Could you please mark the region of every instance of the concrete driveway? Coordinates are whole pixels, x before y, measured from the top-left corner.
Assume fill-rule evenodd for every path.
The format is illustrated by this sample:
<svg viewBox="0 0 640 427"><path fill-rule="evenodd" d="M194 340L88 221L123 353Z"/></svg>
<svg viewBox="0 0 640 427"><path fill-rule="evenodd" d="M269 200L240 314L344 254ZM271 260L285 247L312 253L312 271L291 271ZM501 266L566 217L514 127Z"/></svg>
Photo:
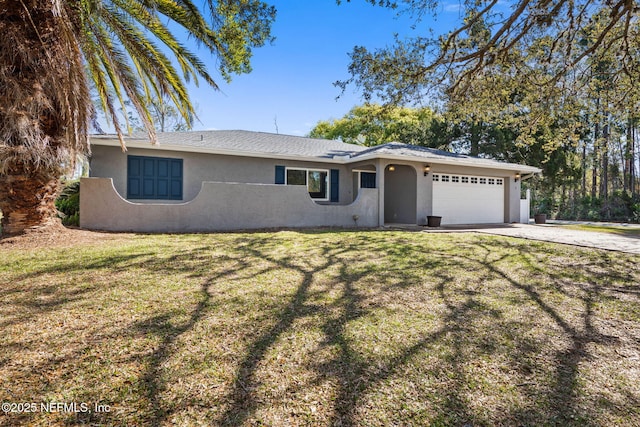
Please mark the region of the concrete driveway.
<svg viewBox="0 0 640 427"><path fill-rule="evenodd" d="M543 225L517 224L506 224L504 225L493 225L465 228L465 231L472 231L480 233L499 235L520 238L558 243L630 253L635 254L640 254L640 238L616 235L616 234L591 231L574 230L555 226L551 224ZM463 228L456 228L456 231L461 231Z"/></svg>

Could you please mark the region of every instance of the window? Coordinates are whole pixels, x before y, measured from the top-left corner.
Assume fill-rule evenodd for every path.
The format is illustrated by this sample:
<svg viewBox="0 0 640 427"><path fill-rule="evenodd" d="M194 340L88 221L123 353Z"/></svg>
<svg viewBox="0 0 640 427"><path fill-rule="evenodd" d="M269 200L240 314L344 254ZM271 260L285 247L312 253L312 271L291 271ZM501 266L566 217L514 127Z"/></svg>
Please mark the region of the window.
<svg viewBox="0 0 640 427"><path fill-rule="evenodd" d="M471 177L470 180L471 178L471 183L473 184L477 184L478 182L478 178L476 177Z"/></svg>
<svg viewBox="0 0 640 427"><path fill-rule="evenodd" d="M442 175L442 182L449 182L449 177L450 179L449 175Z"/></svg>
<svg viewBox="0 0 640 427"><path fill-rule="evenodd" d="M458 183L459 181L459 176L452 176L451 179L453 183Z"/></svg>
<svg viewBox="0 0 640 427"><path fill-rule="evenodd" d="M486 184L486 180L487 182L486 178L480 178L479 181L480 184Z"/></svg>
<svg viewBox="0 0 640 427"><path fill-rule="evenodd" d="M139 156L127 156L127 199L176 200L182 200L183 196L183 160L179 159Z"/></svg>
<svg viewBox="0 0 640 427"><path fill-rule="evenodd" d="M439 175L435 174L433 176L433 180L434 182L438 182L439 180Z"/></svg>
<svg viewBox="0 0 640 427"><path fill-rule="evenodd" d="M496 179L496 185L501 185L503 184L503 180L501 179Z"/></svg>
<svg viewBox="0 0 640 427"><path fill-rule="evenodd" d="M308 171L308 190L311 197L317 199L327 199L327 172L317 171Z"/></svg>
<svg viewBox="0 0 640 427"><path fill-rule="evenodd" d="M328 193L328 187L329 175L327 170L290 169L286 168L286 185L306 185L311 198L319 200L329 200Z"/></svg>
<svg viewBox="0 0 640 427"><path fill-rule="evenodd" d="M464 183L469 183L469 177L464 176L462 177L461 178L461 182Z"/></svg>
<svg viewBox="0 0 640 427"><path fill-rule="evenodd" d="M490 185L494 185L495 183L495 179L491 178L488 179L488 184Z"/></svg>
<svg viewBox="0 0 640 427"><path fill-rule="evenodd" d="M374 172L361 172L360 175L360 188L376 188L376 173Z"/></svg>
<svg viewBox="0 0 640 427"><path fill-rule="evenodd" d="M287 185L307 185L307 171L305 170L287 169L287 182L286 180Z"/></svg>

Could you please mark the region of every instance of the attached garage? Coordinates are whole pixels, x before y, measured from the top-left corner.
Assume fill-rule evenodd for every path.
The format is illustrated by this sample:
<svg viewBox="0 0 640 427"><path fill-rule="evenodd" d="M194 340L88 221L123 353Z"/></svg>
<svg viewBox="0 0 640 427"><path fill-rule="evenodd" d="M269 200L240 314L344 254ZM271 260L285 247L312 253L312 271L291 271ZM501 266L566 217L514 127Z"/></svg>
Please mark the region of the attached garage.
<svg viewBox="0 0 640 427"><path fill-rule="evenodd" d="M433 175L433 216L442 216L442 224L468 224L491 223L505 223L505 186L504 179L499 177L478 176L440 173Z"/></svg>

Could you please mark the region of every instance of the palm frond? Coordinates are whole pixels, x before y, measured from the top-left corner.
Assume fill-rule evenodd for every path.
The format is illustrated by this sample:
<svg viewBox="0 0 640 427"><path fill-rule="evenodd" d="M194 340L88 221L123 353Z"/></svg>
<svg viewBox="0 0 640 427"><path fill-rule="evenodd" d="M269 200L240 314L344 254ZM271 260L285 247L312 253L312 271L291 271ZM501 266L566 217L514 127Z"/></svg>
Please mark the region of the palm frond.
<svg viewBox="0 0 640 427"><path fill-rule="evenodd" d="M221 74L227 79L230 71L238 72L247 71L246 67L240 66L248 55L246 50L231 47L254 42L259 39L249 38L238 32L232 35L229 31L229 18L232 13L227 2L223 5L207 1L211 15L224 10L225 17L207 22L202 11L190 0L113 0L109 1L85 0L79 10L83 12L81 32L86 35L86 56L92 56L90 70L97 75L92 77L104 110L109 116L122 140L118 118L109 95L112 90L120 104L124 104L123 92L133 105L154 140L150 114L145 101L151 98L151 92L157 97L168 97L188 124L192 122L195 112L184 84L192 80L197 84L200 77L214 89L219 88L203 61L175 38L164 22L174 22L184 29L198 44L219 57ZM158 45L165 46L182 71L179 75L171 60ZM241 0L239 4L251 3L254 7L262 2ZM262 19L273 19L270 15L255 18Z"/></svg>

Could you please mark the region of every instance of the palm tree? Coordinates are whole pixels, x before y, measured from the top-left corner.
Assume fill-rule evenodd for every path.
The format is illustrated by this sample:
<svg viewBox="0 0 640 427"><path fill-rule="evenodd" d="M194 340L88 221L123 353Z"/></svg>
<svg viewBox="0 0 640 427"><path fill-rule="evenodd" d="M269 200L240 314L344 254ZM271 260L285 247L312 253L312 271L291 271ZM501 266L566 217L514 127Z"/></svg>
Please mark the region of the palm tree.
<svg viewBox="0 0 640 427"><path fill-rule="evenodd" d="M78 154L89 154L88 130L93 111L89 92L91 87L98 93L102 107L110 118L124 149L123 130L117 107L129 102L135 107L153 142L155 136L148 107L144 100L152 96L169 98L188 123L195 114L186 89L186 82L200 78L215 89L216 84L201 60L172 34L172 28L186 33L202 47L217 57L220 73L227 81L233 73L249 72L252 49L269 41L275 9L259 0L203 0L199 8L192 0L3 0L0 4L0 207L3 233L18 233L30 227L46 225L56 220L54 201L59 189L60 177L72 167Z"/></svg>

